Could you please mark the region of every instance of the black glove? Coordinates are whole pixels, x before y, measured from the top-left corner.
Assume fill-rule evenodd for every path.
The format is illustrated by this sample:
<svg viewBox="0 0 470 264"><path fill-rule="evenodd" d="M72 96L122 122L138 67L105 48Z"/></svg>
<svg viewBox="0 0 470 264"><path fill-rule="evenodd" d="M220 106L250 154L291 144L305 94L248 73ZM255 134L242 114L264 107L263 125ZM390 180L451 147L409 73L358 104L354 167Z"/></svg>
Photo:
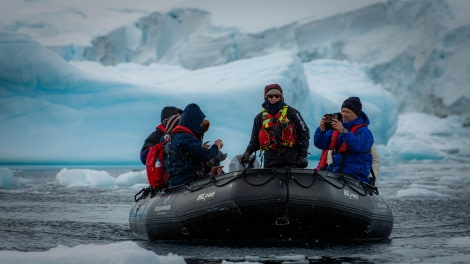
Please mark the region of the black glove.
<svg viewBox="0 0 470 264"><path fill-rule="evenodd" d="M300 168L306 168L308 165L308 161L307 156L300 156L297 162L297 164L299 167Z"/></svg>
<svg viewBox="0 0 470 264"><path fill-rule="evenodd" d="M246 151L241 158L240 161L241 164L246 163L248 163L250 159L251 153L248 151Z"/></svg>
<svg viewBox="0 0 470 264"><path fill-rule="evenodd" d="M219 166L221 162L225 160L227 156L227 154L220 151L219 151L214 158L213 158L209 161L209 165L214 166Z"/></svg>

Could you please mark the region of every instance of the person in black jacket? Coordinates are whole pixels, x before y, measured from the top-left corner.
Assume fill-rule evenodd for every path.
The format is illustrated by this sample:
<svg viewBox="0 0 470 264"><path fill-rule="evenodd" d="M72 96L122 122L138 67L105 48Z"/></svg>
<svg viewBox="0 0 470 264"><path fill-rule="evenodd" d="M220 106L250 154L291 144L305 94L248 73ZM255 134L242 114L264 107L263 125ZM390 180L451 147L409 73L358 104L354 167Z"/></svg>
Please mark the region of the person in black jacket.
<svg viewBox="0 0 470 264"><path fill-rule="evenodd" d="M308 166L308 162L307 157L310 137L309 130L300 113L294 108L288 105L284 102L283 91L279 84L270 84L265 87L264 92L264 103L262 104L263 110L255 117L250 141L241 159L241 163L248 163L252 153L258 150L264 151L264 168L280 167L305 168Z"/></svg>
<svg viewBox="0 0 470 264"><path fill-rule="evenodd" d="M177 107L171 106L167 106L162 109L161 114L161 122L156 128L145 140L140 152L140 157L141 161L145 166L146 162L146 158L150 147L161 142L162 137L166 134L166 124L171 116L178 114L181 115L183 112L183 110Z"/></svg>

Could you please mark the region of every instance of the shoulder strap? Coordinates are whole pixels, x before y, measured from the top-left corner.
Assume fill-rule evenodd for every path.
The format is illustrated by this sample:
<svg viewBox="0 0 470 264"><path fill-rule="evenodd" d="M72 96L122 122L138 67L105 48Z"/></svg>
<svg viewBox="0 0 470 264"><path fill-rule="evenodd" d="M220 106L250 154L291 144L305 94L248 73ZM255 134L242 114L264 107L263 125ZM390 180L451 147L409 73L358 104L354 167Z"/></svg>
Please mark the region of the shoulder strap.
<svg viewBox="0 0 470 264"><path fill-rule="evenodd" d="M374 186L375 186L376 179L377 179L373 169L371 165L371 170L370 170L372 177L368 178L370 179L370 184Z"/></svg>
<svg viewBox="0 0 470 264"><path fill-rule="evenodd" d="M339 132L336 130L334 130L332 136L328 149L333 150L331 149L336 149L338 142L338 138ZM359 124L352 127L350 132L351 132L354 134L360 127L367 126L366 124ZM344 141L343 143L339 149L339 152L343 152L347 151L347 145Z"/></svg>
<svg viewBox="0 0 470 264"><path fill-rule="evenodd" d="M322 150L319 162L317 165L316 169L319 170L325 170L328 164L328 150Z"/></svg>
<svg viewBox="0 0 470 264"><path fill-rule="evenodd" d="M361 127L367 127L367 124L366 124L362 123L364 124L359 124L355 125L351 128L351 132L354 133Z"/></svg>
<svg viewBox="0 0 470 264"><path fill-rule="evenodd" d="M361 127L368 126L365 124L356 124L358 125L354 125L351 129L350 132L354 134L355 134L357 130ZM344 141L339 149L339 152L346 152L347 150L347 145ZM338 135L339 131L338 133L335 129L335 132L337 132L336 135ZM337 136L335 137L337 138ZM337 139L335 140L337 141Z"/></svg>
<svg viewBox="0 0 470 264"><path fill-rule="evenodd" d="M180 133L186 133L190 134L196 138L197 138L193 131L192 131L188 128L184 126L179 125L177 126L172 130L173 134Z"/></svg>
<svg viewBox="0 0 470 264"><path fill-rule="evenodd" d="M332 134L332 135L328 149L335 149L337 147L338 139L339 132L336 130L334 130Z"/></svg>
<svg viewBox="0 0 470 264"><path fill-rule="evenodd" d="M178 156L182 159L187 160L190 162L193 162L191 156L189 152L178 152L173 150L170 142L168 150L168 165L170 162L170 153ZM178 125L172 129L172 135L179 133L185 133L190 134L195 138L197 138L193 131L192 131L188 128L184 126Z"/></svg>
<svg viewBox="0 0 470 264"><path fill-rule="evenodd" d="M279 120L283 120L286 115L288 110L288 106L286 105L284 105L282 109L281 114Z"/></svg>
<svg viewBox="0 0 470 264"><path fill-rule="evenodd" d="M339 151L342 155L342 157L339 168L338 172L342 172L344 167L345 163L346 156L348 152L347 153L348 147L344 140L340 148L339 147ZM357 124L352 127L350 131L351 133L355 134L356 131L361 127L368 126L365 124Z"/></svg>

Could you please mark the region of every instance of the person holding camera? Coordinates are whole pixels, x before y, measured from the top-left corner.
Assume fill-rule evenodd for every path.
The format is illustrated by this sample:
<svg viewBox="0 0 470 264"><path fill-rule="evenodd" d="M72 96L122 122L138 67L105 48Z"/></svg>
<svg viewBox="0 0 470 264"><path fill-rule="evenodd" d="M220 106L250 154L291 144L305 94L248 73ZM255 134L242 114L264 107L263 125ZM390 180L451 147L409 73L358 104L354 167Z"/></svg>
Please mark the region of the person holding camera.
<svg viewBox="0 0 470 264"><path fill-rule="evenodd" d="M369 174L371 172L372 158L371 149L374 143L374 138L368 126L370 122L368 117L362 110L362 104L359 97L349 97L343 103L341 109L341 113L333 114L327 114L323 116L317 129L314 135L314 145L325 153L330 149L332 153L332 161L329 165L326 158L323 154L317 169L323 169L334 172L348 174L360 181L370 183Z"/></svg>
<svg viewBox="0 0 470 264"><path fill-rule="evenodd" d="M262 104L263 110L259 113L255 117L250 141L240 161L242 163L249 163L251 154L258 150L264 151L264 168L282 167L301 168L306 168L309 164L307 159L310 135L309 130L300 113L294 108L284 103L283 91L279 84L271 84L264 87L264 103Z"/></svg>

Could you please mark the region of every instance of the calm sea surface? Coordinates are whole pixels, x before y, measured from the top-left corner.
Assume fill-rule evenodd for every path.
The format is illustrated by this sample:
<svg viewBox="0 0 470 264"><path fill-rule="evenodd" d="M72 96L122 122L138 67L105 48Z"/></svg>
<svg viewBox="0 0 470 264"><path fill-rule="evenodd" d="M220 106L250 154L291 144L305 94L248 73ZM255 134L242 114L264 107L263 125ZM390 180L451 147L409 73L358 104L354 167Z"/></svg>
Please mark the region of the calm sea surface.
<svg viewBox="0 0 470 264"><path fill-rule="evenodd" d="M470 263L470 162L461 160L449 160L445 161L420 161L392 164L382 164L381 174L378 183L380 193L394 210L394 226L390 239L370 242L354 241L343 242L337 241L321 242L313 241L297 243L261 244L206 244L149 242L138 239L131 233L127 222L129 210L134 201L134 194L141 189L126 187L95 188L85 187L70 188L57 186L55 182L56 175L63 167L10 167L14 175L28 180L23 188L10 190L0 189L0 251L10 250L23 252L34 251L46 251L61 245L70 247L90 244L101 245L124 241L135 241L141 248L149 249L160 255L176 254L183 257L187 263L255 262L268 263ZM143 170L143 167L127 168L123 167L99 168L94 167L89 169L105 170L115 177L133 170Z"/></svg>

